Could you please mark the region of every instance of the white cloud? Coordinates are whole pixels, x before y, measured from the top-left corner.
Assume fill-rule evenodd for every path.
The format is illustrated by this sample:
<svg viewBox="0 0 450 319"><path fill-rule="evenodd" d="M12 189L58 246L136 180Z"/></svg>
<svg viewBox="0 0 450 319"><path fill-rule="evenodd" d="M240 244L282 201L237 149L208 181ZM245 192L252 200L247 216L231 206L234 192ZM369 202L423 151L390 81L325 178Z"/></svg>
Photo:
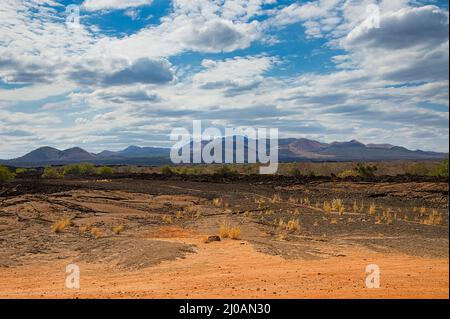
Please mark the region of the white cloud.
<svg viewBox="0 0 450 319"><path fill-rule="evenodd" d="M152 4L153 0L85 0L82 7L89 11L109 10L133 8Z"/></svg>

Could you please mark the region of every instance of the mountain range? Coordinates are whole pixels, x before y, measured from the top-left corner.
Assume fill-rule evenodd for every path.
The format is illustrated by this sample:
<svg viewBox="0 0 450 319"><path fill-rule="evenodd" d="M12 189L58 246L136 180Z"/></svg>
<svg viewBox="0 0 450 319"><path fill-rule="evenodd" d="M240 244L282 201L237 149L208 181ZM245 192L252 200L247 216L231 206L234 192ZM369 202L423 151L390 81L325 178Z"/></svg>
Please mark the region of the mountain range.
<svg viewBox="0 0 450 319"><path fill-rule="evenodd" d="M448 153L442 153L417 150L410 150L403 147L386 144L364 144L355 140L344 142L323 143L305 138L288 138L279 140L279 162L300 161L369 161L392 160L420 160L443 159L448 158ZM79 147L62 150L46 146L37 149L21 157L8 160L0 160L0 163L13 166L33 166L52 165L83 162L90 162L95 164L152 165L158 165L170 163L170 148L147 147L131 146L119 151L110 151L106 150L99 153L91 153ZM248 140L245 140L245 149L248 145Z"/></svg>

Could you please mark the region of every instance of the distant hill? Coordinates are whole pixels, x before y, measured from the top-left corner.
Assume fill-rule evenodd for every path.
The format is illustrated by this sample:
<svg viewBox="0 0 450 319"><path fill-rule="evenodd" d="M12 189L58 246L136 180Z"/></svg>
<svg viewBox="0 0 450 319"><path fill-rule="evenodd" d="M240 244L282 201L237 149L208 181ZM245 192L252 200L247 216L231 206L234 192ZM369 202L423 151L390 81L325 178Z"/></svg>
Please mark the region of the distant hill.
<svg viewBox="0 0 450 319"><path fill-rule="evenodd" d="M418 150L409 150L405 148L388 144L364 144L355 140L344 142L323 143L303 138L288 138L279 140L279 162L298 161L369 161L392 160L434 160L448 158L448 153L429 152ZM0 163L15 166L35 166L52 165L83 162L90 162L96 164L151 165L158 165L170 163L170 148L130 146L120 151L110 151L106 150L97 154L90 153L78 147L71 148L63 151L50 147L41 147L19 158L8 160L1 160ZM246 152L249 140L244 138L244 145ZM226 139L222 139L223 147ZM207 143L203 142L202 147ZM233 154L237 150L233 149ZM232 137L225 138L230 140Z"/></svg>

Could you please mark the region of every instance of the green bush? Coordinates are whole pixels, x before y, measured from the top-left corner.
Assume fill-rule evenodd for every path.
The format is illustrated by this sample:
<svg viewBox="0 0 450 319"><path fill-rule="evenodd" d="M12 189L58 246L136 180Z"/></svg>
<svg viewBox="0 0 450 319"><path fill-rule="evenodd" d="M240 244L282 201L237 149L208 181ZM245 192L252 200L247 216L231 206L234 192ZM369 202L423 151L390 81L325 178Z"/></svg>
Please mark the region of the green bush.
<svg viewBox="0 0 450 319"><path fill-rule="evenodd" d="M292 168L289 173L290 175L298 177L302 176L302 173L300 169L296 167L294 168Z"/></svg>
<svg viewBox="0 0 450 319"><path fill-rule="evenodd" d="M449 177L449 159L445 160L437 167L433 170L432 175L432 176L441 177Z"/></svg>
<svg viewBox="0 0 450 319"><path fill-rule="evenodd" d="M0 182L9 182L14 180L15 178L15 174L8 169L8 168L4 166L0 166Z"/></svg>
<svg viewBox="0 0 450 319"><path fill-rule="evenodd" d="M355 169L359 176L364 177L373 177L375 176L375 172L378 170L377 166L373 165L365 165L361 163L358 163Z"/></svg>
<svg viewBox="0 0 450 319"><path fill-rule="evenodd" d="M46 167L41 177L45 179L62 179L64 176L64 174L58 172L58 170L54 168L50 167Z"/></svg>
<svg viewBox="0 0 450 319"><path fill-rule="evenodd" d="M166 165L162 167L161 172L164 175L172 175L176 172L168 165Z"/></svg>
<svg viewBox="0 0 450 319"><path fill-rule="evenodd" d="M113 171L112 168L105 166L97 168L96 173L98 175L106 176L107 175L113 175Z"/></svg>
<svg viewBox="0 0 450 319"><path fill-rule="evenodd" d="M354 177L359 176L358 172L354 170L345 170L341 171L338 175L339 178Z"/></svg>
<svg viewBox="0 0 450 319"><path fill-rule="evenodd" d="M15 172L17 174L23 174L27 172L28 170L25 168L17 168Z"/></svg>
<svg viewBox="0 0 450 319"><path fill-rule="evenodd" d="M64 175L72 175L79 176L88 175L96 173L96 170L93 164L87 163L82 163L80 164L72 164L64 166Z"/></svg>

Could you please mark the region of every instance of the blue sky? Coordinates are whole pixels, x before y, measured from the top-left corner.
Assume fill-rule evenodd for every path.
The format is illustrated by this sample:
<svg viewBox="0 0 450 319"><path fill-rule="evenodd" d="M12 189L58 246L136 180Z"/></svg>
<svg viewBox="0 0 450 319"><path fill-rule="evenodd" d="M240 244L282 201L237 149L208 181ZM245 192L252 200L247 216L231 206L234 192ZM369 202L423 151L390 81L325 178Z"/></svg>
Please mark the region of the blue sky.
<svg viewBox="0 0 450 319"><path fill-rule="evenodd" d="M63 149L77 145L95 153L104 149L117 150L132 144L144 146L171 146L169 135L173 127L190 127L197 118L220 128L231 126L277 127L281 137L305 137L326 142L357 139L365 143L390 143L416 149L448 151L449 125L448 1L366 0L312 0L308 1L268 0L87 0L70 1L35 0L5 0L0 9L0 158L16 157L38 147L47 145ZM68 5L80 6L80 26L66 25Z"/></svg>

